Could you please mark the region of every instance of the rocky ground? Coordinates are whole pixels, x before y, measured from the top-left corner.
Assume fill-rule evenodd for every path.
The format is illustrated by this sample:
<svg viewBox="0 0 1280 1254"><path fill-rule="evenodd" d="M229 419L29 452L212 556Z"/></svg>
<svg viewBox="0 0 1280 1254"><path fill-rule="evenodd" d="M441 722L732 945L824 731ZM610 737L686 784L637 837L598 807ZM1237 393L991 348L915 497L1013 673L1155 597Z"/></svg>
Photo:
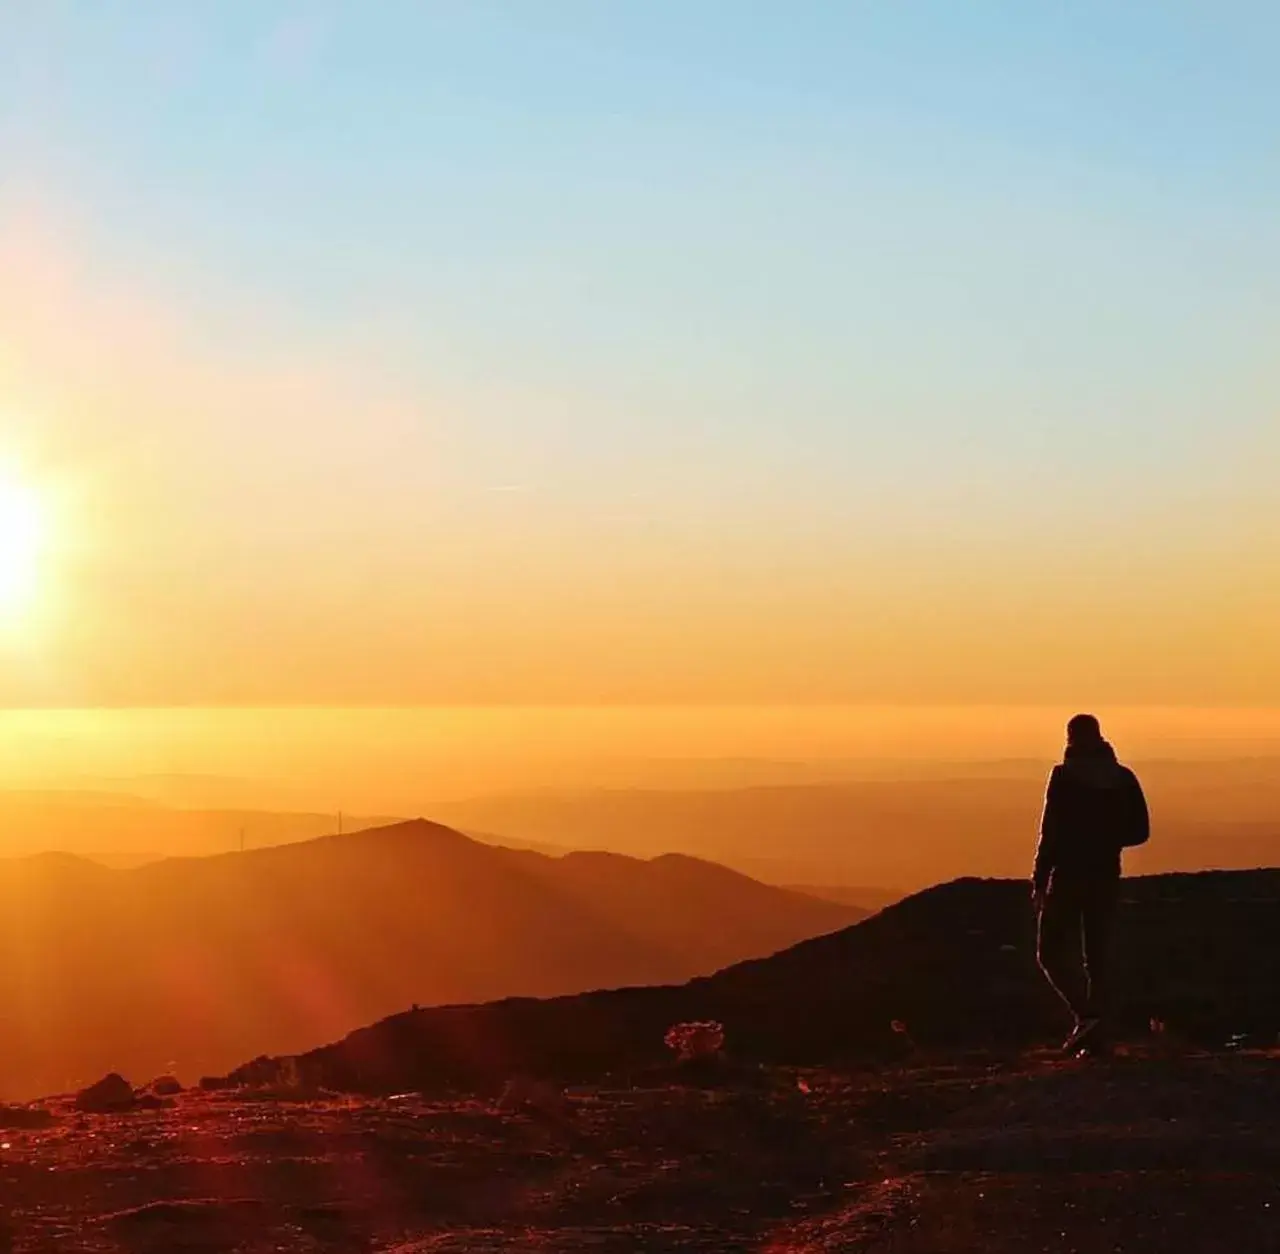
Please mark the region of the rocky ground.
<svg viewBox="0 0 1280 1254"><path fill-rule="evenodd" d="M507 1100L352 1099L284 1093L183 1093L170 1105L115 1114L80 1114L68 1100L0 1115L0 1196L8 1250L148 1254L377 1251L416 1254L552 1251L630 1254L642 1251L750 1251L759 1254L933 1254L966 1252L1269 1251L1280 1249L1280 1059L1264 1055L1162 1056L1148 1052L1104 1062L1062 1063L1047 1055L918 1060L888 1072L777 1071L741 1074L704 1089L657 1082L569 1091L560 1103L535 1090Z"/></svg>

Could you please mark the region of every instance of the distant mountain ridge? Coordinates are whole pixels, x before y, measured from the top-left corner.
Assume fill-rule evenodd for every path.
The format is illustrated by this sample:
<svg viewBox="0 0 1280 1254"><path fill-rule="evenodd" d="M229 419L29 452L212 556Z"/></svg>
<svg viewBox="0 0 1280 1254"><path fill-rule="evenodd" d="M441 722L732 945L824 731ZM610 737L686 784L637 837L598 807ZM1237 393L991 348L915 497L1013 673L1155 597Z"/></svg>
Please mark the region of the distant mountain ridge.
<svg viewBox="0 0 1280 1254"><path fill-rule="evenodd" d="M72 855L48 854L0 862L0 1037L4 1041L0 1088L9 1097L55 1091L114 1069L141 1079L173 1069L189 1076L228 1068L248 1054L294 1050L410 1005L484 1001L515 994L548 996L602 987L681 980L845 926L859 911L757 883L725 868L683 856L643 861L614 854L572 854L562 858L484 845L442 825L416 820L375 829L213 857L173 858L129 870L113 870Z"/></svg>
<svg viewBox="0 0 1280 1254"><path fill-rule="evenodd" d="M911 776L727 788L586 789L504 794L442 803L434 813L454 826L502 834L498 839L612 849L642 856L673 848L719 862L772 884L879 885L908 892L959 875L1010 877L1028 874L1050 762L940 764L935 770ZM1135 764L1150 800L1154 826L1153 841L1131 855L1130 870L1152 873L1191 868L1243 869L1280 863L1280 760L1273 758L1214 761L1138 760Z"/></svg>
<svg viewBox="0 0 1280 1254"><path fill-rule="evenodd" d="M489 1089L514 1076L587 1079L670 1061L662 1041L667 1028L680 1021L714 1019L724 1025L729 1052L740 1061L813 1065L888 1059L917 1046L957 1049L1052 1042L1065 1032L1064 1013L1035 967L1033 925L1025 882L967 879L940 885L893 905L854 926L677 986L612 990L546 1000L521 999L402 1013L290 1060L290 1072L315 1085L370 1092L462 1086ZM1116 940L1115 977L1120 998L1119 1031L1144 1036L1156 1020L1175 1038L1220 1048L1242 1042L1275 1045L1280 1020L1280 869L1139 877L1125 882ZM229 1076L234 1083L270 1077L274 1063L259 1059Z"/></svg>
<svg viewBox="0 0 1280 1254"><path fill-rule="evenodd" d="M0 789L0 828L4 833L4 847L12 857L55 849L115 865L132 865L166 856L209 856L238 850L242 842L249 849L311 839L336 832L342 821L336 813L229 808L187 808L156 798L119 792L57 789L33 790ZM344 823L350 831L396 821L387 815L347 816Z"/></svg>
<svg viewBox="0 0 1280 1254"><path fill-rule="evenodd" d="M905 894L881 887L850 885L796 885L785 885L791 891L855 907L872 913L902 898Z"/></svg>

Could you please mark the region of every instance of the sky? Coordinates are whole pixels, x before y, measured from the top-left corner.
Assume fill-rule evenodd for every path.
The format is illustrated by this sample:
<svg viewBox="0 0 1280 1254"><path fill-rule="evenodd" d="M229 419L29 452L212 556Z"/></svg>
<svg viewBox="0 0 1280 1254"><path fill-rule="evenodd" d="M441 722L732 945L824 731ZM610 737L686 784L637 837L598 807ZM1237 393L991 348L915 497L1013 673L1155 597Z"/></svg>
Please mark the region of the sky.
<svg viewBox="0 0 1280 1254"><path fill-rule="evenodd" d="M1263 3L753 3L695 0L324 3L0 0L0 470L40 500L46 524L30 611L0 622L0 704L22 706L831 703L1235 707L1280 705L1277 312L1280 308L1280 99L1273 68L1280 13Z"/></svg>

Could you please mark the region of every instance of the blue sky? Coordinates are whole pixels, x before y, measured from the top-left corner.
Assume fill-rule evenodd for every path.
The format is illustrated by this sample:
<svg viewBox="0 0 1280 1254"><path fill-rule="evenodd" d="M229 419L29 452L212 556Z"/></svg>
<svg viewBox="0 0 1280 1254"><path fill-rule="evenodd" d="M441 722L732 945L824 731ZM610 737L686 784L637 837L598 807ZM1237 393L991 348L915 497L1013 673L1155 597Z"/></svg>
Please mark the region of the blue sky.
<svg viewBox="0 0 1280 1254"><path fill-rule="evenodd" d="M403 543L404 530L444 525L421 500L450 501L458 565L547 571L562 557L579 574L602 539L632 556L638 586L701 546L704 572L911 568L915 582L1048 567L1069 584L1078 565L1167 560L1197 537L1275 531L1266 486L1275 455L1273 347L1280 285L1280 98L1273 81L1280 13L1264 4L666 2L132 3L7 3L0 10L0 218L38 212L63 237L103 321L120 292L153 311L205 373L253 376L263 363L341 363L350 402L263 409L241 401L157 458L154 475L182 479L177 460L224 461L232 480L309 511L317 489L338 487L375 519L349 543L317 523L304 539L354 568ZM96 417L42 404L27 375L21 404L73 447ZM157 436L184 423L181 403L136 412ZM302 458L311 486L288 483L286 453Z"/></svg>
<svg viewBox="0 0 1280 1254"><path fill-rule="evenodd" d="M868 430L901 425L964 450L958 429L974 425L1018 460L1043 452L1036 430L1065 423L1110 431L1143 456L1203 414L1196 402L1259 352L1280 265L1276 243L1278 102L1269 57L1280 23L1264 6L945 4L508 3L242 4L13 5L0 55L9 173L68 204L107 266L144 275L209 335L357 347L411 382L418 375L576 393L581 409L616 408L614 420L571 423L588 459L609 424L628 457L694 424L772 458L782 423L806 426L821 450L841 457L882 440L914 459L912 439Z"/></svg>

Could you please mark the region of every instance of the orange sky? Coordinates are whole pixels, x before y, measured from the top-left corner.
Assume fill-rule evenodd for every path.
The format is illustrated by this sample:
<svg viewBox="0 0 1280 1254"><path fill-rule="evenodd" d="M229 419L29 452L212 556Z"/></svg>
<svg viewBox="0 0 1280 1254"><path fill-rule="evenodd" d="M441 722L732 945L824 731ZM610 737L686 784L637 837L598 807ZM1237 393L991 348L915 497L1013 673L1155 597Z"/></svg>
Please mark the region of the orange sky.
<svg viewBox="0 0 1280 1254"><path fill-rule="evenodd" d="M1274 499L1264 487L1272 438L1207 459L1201 478L1166 483L1162 496L1114 497L1101 516L1084 516L1070 499L1027 493L1020 509L983 507L984 485L957 479L902 501L809 496L802 481L717 496L715 455L672 473L706 480L706 500L687 492L667 508L460 484L447 447L406 469L396 458L401 424L429 424L435 404L474 415L544 399L484 394L403 401L369 387L359 364L224 357L150 293L120 286L30 228L7 237L6 272L23 278L0 293L0 382L8 460L46 501L53 531L34 617L0 627L5 659L0 700L37 705L800 702L1259 705L1280 702L1280 592Z"/></svg>

